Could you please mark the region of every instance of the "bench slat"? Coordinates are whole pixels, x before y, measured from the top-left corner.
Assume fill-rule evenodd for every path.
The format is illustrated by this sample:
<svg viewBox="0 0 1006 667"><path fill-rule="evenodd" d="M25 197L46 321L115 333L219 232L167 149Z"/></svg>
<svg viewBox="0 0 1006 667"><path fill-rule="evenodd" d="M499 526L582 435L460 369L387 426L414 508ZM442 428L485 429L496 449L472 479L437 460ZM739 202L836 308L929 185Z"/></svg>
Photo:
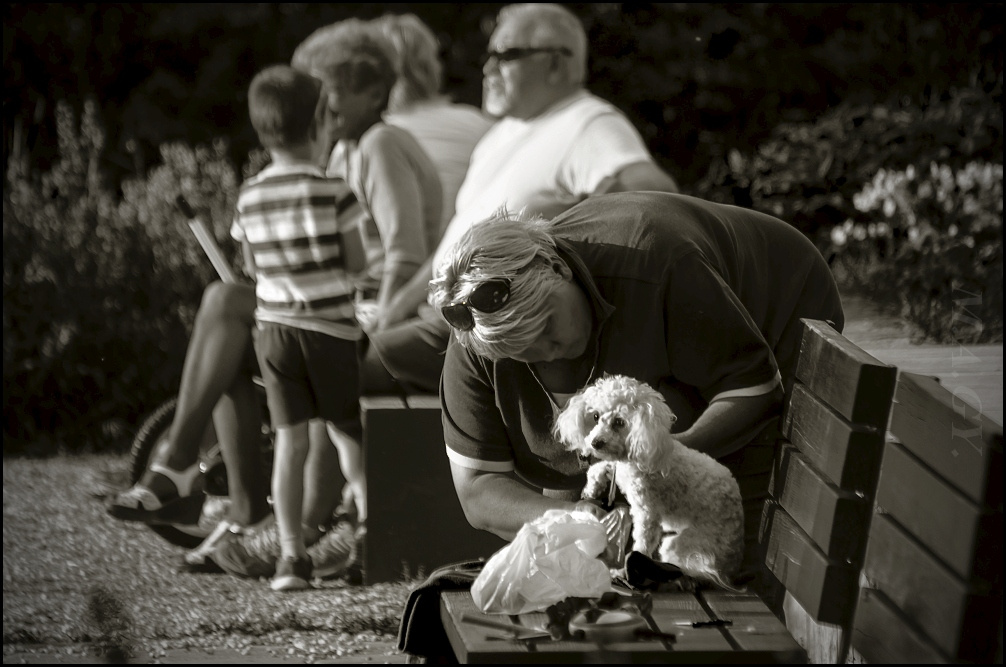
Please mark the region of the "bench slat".
<svg viewBox="0 0 1006 667"><path fill-rule="evenodd" d="M978 504L996 507L1002 506L1002 478L1003 460L1001 443L1002 429L946 389L933 378L912 373L902 373L898 385L890 427L891 433L911 452ZM992 444L997 434L1000 445Z"/></svg>
<svg viewBox="0 0 1006 667"><path fill-rule="evenodd" d="M806 385L798 382L793 387L784 418L783 435L806 455L814 466L835 484L841 488L872 497L883 448L884 430L866 426L853 424L832 409L818 397L814 396Z"/></svg>
<svg viewBox="0 0 1006 667"><path fill-rule="evenodd" d="M879 664L948 664L952 661L942 654L939 649L900 615L894 606L885 600L882 593L864 587L860 592L852 634L851 644L855 654L870 663Z"/></svg>
<svg viewBox="0 0 1006 667"><path fill-rule="evenodd" d="M889 514L910 532L964 580L977 577L989 580L1000 580L1002 575L1002 511L979 507L896 442L887 442L876 498L877 510Z"/></svg>
<svg viewBox="0 0 1006 667"><path fill-rule="evenodd" d="M963 660L983 662L990 660L995 649L997 628L990 620L998 614L1002 600L989 592L968 585L947 568L888 515L877 515L872 523L862 577L865 586L882 592L886 599L925 633L928 638L949 656Z"/></svg>
<svg viewBox="0 0 1006 667"><path fill-rule="evenodd" d="M772 496L828 556L840 562L854 564L860 559L865 542L867 527L872 506L864 496L839 488L823 477L811 464L808 458L791 444L784 443L780 451L770 490Z"/></svg>
<svg viewBox="0 0 1006 667"><path fill-rule="evenodd" d="M804 319L805 328L795 376L816 395L851 422L881 429L886 428L897 372L895 367L883 363L854 344L824 321Z"/></svg>
<svg viewBox="0 0 1006 667"><path fill-rule="evenodd" d="M766 547L765 565L779 581L799 602L814 620L826 623L843 624L850 620L854 601L859 567L853 567L829 558L780 506L771 500L765 503L760 540Z"/></svg>

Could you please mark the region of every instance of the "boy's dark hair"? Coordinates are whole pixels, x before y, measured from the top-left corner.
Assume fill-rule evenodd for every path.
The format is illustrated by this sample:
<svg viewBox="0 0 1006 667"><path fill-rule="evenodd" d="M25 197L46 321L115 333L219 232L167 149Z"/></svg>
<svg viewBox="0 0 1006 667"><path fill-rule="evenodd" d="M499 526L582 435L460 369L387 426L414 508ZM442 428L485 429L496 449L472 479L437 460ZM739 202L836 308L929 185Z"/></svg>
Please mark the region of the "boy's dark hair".
<svg viewBox="0 0 1006 667"><path fill-rule="evenodd" d="M249 117L262 145L267 148L280 148L304 144L311 139L321 92L321 80L286 65L273 65L259 72L250 83L248 94Z"/></svg>
<svg viewBox="0 0 1006 667"><path fill-rule="evenodd" d="M328 84L355 93L377 85L383 93L381 110L386 109L389 96L397 78L394 47L375 25L356 18L343 20L316 30L297 47L292 59L292 66L320 77Z"/></svg>

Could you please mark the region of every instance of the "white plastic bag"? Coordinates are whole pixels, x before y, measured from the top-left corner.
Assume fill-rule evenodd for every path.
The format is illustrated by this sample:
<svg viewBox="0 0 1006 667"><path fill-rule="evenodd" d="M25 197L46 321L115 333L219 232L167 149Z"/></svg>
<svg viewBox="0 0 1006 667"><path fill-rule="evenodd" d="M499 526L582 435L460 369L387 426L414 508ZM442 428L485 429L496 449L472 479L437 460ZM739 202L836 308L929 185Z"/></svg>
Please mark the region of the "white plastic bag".
<svg viewBox="0 0 1006 667"><path fill-rule="evenodd" d="M473 584L471 591L474 602L486 614L516 614L542 610L568 597L598 597L612 590L609 568L597 557L607 549L606 527L590 513L549 510L540 518L523 526L510 544L504 547L491 557Z"/></svg>

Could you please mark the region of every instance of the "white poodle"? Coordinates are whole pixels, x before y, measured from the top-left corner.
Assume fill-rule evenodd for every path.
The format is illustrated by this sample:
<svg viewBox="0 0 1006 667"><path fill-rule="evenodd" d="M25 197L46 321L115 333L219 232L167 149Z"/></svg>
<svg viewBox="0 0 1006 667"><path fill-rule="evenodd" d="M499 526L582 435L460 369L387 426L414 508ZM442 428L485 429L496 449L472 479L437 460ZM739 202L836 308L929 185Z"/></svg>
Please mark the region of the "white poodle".
<svg viewBox="0 0 1006 667"><path fill-rule="evenodd" d="M607 493L612 478L627 498L633 522L633 549L653 558L659 549L659 560L676 565L688 576L735 590L731 583L743 559L743 508L738 484L728 469L708 455L681 444L670 433L676 418L660 393L644 383L626 376L616 375L601 378L572 397L554 424L554 436L583 459L601 459L589 467L582 497L596 499Z"/></svg>

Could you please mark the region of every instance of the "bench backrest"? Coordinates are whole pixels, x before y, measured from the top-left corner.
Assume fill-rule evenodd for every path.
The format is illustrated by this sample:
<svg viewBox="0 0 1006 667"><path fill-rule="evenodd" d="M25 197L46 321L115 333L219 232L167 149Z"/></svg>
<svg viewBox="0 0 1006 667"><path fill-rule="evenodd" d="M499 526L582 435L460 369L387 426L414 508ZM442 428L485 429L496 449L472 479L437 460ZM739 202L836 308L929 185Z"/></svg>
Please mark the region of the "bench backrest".
<svg viewBox="0 0 1006 667"><path fill-rule="evenodd" d="M870 662L1002 662L1002 530L1002 428L930 377L902 372L899 378L878 482L852 635L852 647L858 659Z"/></svg>
<svg viewBox="0 0 1006 667"><path fill-rule="evenodd" d="M783 438L775 457L769 499L765 504L759 538L765 553L765 565L782 587L772 605L784 614L788 629L808 653L811 662L835 663L844 661L855 604L870 515L898 369L872 357L823 321L806 320L794 386L787 398L782 425Z"/></svg>

